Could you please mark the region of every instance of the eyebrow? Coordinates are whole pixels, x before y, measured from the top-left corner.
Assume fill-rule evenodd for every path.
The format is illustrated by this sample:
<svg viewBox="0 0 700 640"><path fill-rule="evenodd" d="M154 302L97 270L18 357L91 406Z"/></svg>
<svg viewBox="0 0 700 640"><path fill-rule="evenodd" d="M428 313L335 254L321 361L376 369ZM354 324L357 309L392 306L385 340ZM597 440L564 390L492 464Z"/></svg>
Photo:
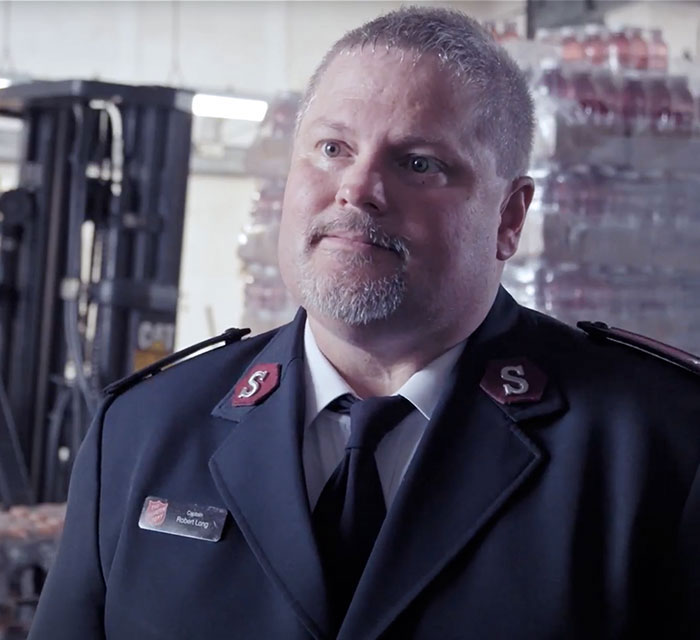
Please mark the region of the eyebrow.
<svg viewBox="0 0 700 640"><path fill-rule="evenodd" d="M440 139L414 135L408 135L400 139L396 142L397 146L405 147L414 146L430 146L444 148L448 148L448 145ZM350 132L351 128L342 122L321 117L309 123L309 128L322 127L330 129L344 134Z"/></svg>
<svg viewBox="0 0 700 640"><path fill-rule="evenodd" d="M331 129L337 131L341 133L346 133L350 131L349 127L340 121L332 120L322 117L312 120L308 126L311 128L322 127Z"/></svg>
<svg viewBox="0 0 700 640"><path fill-rule="evenodd" d="M409 135L400 139L397 143L401 146L427 146L447 149L449 145L448 145L442 140L438 138L431 138L423 136Z"/></svg>

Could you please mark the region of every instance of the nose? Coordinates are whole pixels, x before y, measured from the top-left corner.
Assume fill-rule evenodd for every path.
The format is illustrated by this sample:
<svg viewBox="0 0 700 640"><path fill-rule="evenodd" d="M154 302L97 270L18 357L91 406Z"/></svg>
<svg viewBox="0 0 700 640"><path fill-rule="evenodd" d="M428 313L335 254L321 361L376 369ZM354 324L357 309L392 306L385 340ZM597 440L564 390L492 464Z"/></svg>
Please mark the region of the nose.
<svg viewBox="0 0 700 640"><path fill-rule="evenodd" d="M375 163L370 158L364 159L356 157L354 162L343 170L335 199L337 204L342 207L350 207L362 210L368 213L382 213L386 208L386 197L384 179L381 172Z"/></svg>

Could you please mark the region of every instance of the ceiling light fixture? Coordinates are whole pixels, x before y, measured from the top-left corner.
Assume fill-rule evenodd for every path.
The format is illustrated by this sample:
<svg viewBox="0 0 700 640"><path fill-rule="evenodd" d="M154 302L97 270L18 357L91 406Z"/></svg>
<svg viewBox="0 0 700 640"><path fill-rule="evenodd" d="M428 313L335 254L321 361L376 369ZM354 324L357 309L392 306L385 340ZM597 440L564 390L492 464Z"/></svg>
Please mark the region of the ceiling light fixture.
<svg viewBox="0 0 700 640"><path fill-rule="evenodd" d="M240 98L209 94L198 93L193 97L192 106L192 112L195 116L261 122L264 118L268 108L268 103L263 100Z"/></svg>

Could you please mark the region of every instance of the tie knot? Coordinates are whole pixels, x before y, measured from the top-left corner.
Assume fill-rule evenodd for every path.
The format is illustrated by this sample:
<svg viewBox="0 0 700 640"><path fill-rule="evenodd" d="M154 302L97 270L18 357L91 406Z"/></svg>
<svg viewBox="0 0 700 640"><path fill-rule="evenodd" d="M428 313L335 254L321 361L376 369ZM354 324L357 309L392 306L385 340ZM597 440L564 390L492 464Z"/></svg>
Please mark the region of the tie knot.
<svg viewBox="0 0 700 640"><path fill-rule="evenodd" d="M346 393L337 397L326 406L327 410L343 415L350 415L350 411L353 404L360 401L357 397L349 393Z"/></svg>
<svg viewBox="0 0 700 640"><path fill-rule="evenodd" d="M346 449L363 448L374 451L383 437L409 414L412 409L411 403L401 395L383 397L372 397L365 400L357 400L350 406L351 428L351 434Z"/></svg>

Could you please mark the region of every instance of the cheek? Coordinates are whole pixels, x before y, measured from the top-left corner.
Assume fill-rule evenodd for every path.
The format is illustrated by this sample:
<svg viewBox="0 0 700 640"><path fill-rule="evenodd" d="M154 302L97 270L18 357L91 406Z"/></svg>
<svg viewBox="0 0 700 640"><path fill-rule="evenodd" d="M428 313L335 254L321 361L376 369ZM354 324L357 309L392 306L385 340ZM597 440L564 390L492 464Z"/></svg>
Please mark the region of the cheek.
<svg viewBox="0 0 700 640"><path fill-rule="evenodd" d="M290 214L299 219L305 220L320 212L334 201L335 195L331 178L327 172L303 160L296 160L290 169L285 191L283 212L288 218Z"/></svg>
<svg viewBox="0 0 700 640"><path fill-rule="evenodd" d="M305 247L305 241L306 231L312 218L323 211L334 202L334 193L327 174L310 164L297 158L292 164L288 176L284 194L279 237L278 254L280 265L283 270L291 270L298 257Z"/></svg>
<svg viewBox="0 0 700 640"><path fill-rule="evenodd" d="M416 255L435 264L450 260L452 255L456 252L455 245L459 244L463 238L469 235L469 213L460 200L448 199L438 197L430 198L423 197L419 202L417 198L404 203L403 211L410 211L410 215L406 216L403 230L410 240Z"/></svg>
<svg viewBox="0 0 700 640"><path fill-rule="evenodd" d="M469 206L460 203L445 207L440 207L436 203L432 209L425 208L426 214L421 221L416 221L410 225L408 231L413 240L415 261L422 263L421 272L427 278L445 277L450 278L459 278L461 274L470 275L482 268L488 263L491 256L495 256L497 228L497 216L484 215L475 205Z"/></svg>

